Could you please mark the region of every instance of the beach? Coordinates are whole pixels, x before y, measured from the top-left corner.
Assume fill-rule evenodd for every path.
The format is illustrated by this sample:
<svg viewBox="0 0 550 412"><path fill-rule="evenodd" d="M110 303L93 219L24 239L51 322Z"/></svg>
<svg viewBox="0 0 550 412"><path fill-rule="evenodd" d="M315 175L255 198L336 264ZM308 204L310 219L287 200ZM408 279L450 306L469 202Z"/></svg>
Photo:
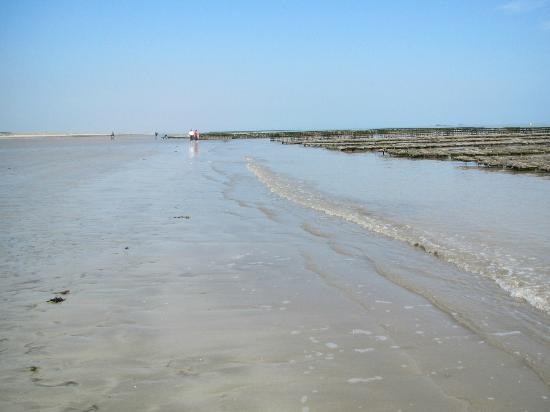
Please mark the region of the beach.
<svg viewBox="0 0 550 412"><path fill-rule="evenodd" d="M370 153L351 154L275 143L265 139L230 141L188 141L135 135L112 140L107 136L18 138L0 139L0 256L0 368L0 409L4 411L342 411L544 411L550 409L550 341L548 235L548 179L543 176L489 172L452 162L387 158ZM474 194L469 198L452 197L459 189ZM494 198L482 199L488 186L494 189ZM59 303L47 302L56 296L65 300Z"/></svg>

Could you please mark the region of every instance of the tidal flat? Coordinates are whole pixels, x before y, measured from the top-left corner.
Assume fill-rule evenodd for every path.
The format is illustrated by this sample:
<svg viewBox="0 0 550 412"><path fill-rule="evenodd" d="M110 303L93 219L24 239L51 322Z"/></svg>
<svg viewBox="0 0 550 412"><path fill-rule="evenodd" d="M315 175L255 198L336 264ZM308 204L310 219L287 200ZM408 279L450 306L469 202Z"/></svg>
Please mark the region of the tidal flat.
<svg viewBox="0 0 550 412"><path fill-rule="evenodd" d="M549 226L550 184L547 178L462 168L460 162L415 161L364 153L352 154L271 142L267 139L222 141L155 140L152 136L126 136L112 140L105 136L51 137L36 139L0 139L0 308L0 410L5 411L214 411L345 411L356 410L383 411L544 411L550 408Z"/></svg>

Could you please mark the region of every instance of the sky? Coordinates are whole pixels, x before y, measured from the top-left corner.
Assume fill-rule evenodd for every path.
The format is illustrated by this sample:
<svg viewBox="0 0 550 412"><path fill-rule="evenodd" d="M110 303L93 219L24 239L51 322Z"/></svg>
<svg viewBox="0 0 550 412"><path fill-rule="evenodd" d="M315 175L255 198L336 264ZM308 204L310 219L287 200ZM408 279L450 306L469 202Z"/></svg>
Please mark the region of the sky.
<svg viewBox="0 0 550 412"><path fill-rule="evenodd" d="M121 132L183 131L193 127L203 131L224 130L325 129L454 125L492 126L509 125L550 125L550 0L341 1L237 1L138 1L58 1L0 0L0 131Z"/></svg>

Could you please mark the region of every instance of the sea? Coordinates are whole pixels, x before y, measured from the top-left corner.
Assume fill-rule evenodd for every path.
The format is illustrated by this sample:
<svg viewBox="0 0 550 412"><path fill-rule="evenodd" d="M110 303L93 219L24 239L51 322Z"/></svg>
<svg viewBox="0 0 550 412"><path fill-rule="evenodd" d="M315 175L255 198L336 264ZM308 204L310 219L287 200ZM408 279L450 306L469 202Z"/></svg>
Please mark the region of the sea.
<svg viewBox="0 0 550 412"><path fill-rule="evenodd" d="M141 136L59 136L0 139L0 367L0 409L5 410L309 410L547 410L550 395L550 176L483 168L471 163L394 158L374 153L347 153L257 139L192 141ZM58 304L50 303L55 296L66 299Z"/></svg>
<svg viewBox="0 0 550 412"><path fill-rule="evenodd" d="M548 379L548 360L542 358L550 343L550 176L489 169L462 162L393 158L374 153L349 154L325 149L282 144L265 140L232 141L223 151L236 152L244 159L248 170L270 193L288 204L288 214L306 210L334 223L334 232L322 234L346 246L349 254L378 262L380 275L403 287L418 293L489 342L519 356ZM405 250L408 261L392 256L392 250ZM377 247L373 247L366 239L377 238Z"/></svg>

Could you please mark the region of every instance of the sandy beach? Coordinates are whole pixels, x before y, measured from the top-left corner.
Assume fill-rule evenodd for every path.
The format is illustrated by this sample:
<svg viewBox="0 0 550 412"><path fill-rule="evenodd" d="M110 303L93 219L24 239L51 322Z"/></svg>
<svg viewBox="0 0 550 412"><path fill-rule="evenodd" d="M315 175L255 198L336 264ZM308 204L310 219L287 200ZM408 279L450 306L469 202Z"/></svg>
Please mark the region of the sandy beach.
<svg viewBox="0 0 550 412"><path fill-rule="evenodd" d="M262 142L156 140L150 136L128 136L112 141L106 136L0 140L0 292L0 410L5 411L353 411L544 411L550 409L548 314L512 298L492 281L475 277L479 290L491 289L490 301L506 302L519 316L498 320L504 311L489 312L478 295L470 295L462 269L407 243L362 228L353 222L289 200L260 179L269 150L315 150ZM436 274L447 273L452 280L430 297L423 292L424 284L443 284ZM471 308L458 315L447 308ZM58 304L46 302L57 296L66 300ZM325 150L326 156L342 156Z"/></svg>

